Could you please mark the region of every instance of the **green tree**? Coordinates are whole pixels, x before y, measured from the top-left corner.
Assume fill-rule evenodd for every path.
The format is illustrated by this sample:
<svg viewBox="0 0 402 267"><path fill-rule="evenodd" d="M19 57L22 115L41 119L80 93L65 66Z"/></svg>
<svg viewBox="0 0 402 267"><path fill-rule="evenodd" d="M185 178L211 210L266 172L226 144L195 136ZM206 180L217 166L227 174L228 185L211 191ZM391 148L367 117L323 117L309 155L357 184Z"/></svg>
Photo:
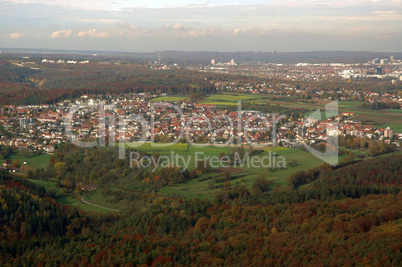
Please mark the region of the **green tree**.
<svg viewBox="0 0 402 267"><path fill-rule="evenodd" d="M258 176L258 177L253 183L251 187L251 194L254 195L258 195L269 190L269 186L273 183L267 179L265 174L260 173Z"/></svg>

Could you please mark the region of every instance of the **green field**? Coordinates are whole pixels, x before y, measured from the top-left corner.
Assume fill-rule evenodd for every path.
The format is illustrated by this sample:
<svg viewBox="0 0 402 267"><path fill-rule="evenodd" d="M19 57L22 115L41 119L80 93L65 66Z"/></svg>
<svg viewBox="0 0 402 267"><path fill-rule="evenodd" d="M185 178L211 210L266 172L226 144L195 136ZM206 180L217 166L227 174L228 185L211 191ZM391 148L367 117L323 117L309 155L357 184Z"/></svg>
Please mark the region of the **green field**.
<svg viewBox="0 0 402 267"><path fill-rule="evenodd" d="M211 95L200 102L203 104L209 104L219 106L234 106L238 105L238 100L247 103L268 103L272 105L278 105L283 107L312 109L312 112L320 108L322 112L325 110L325 105L331 102L330 100L324 100L308 103L310 102L286 102L286 98L273 100L270 100L271 95L259 95L237 94L221 94L217 95ZM402 133L402 109L385 110L375 110L359 108L363 103L359 101L338 101L339 114L343 112L350 112L354 113L353 120L372 121L379 127L390 126L395 132ZM307 116L312 113L306 113Z"/></svg>
<svg viewBox="0 0 402 267"><path fill-rule="evenodd" d="M387 113L398 114L402 114L402 109L389 109L388 108Z"/></svg>
<svg viewBox="0 0 402 267"><path fill-rule="evenodd" d="M126 206L123 204L127 204L128 200L123 200L117 204L113 204L114 201L112 196L106 196L101 193L101 191L97 190L93 192L91 192L87 197L86 195L85 200L91 203L102 206L108 208L115 209L119 209L123 207L121 206Z"/></svg>
<svg viewBox="0 0 402 267"><path fill-rule="evenodd" d="M339 101L338 103L338 107L342 109L355 109L362 105L363 103L364 102L356 101Z"/></svg>
<svg viewBox="0 0 402 267"><path fill-rule="evenodd" d="M271 170L263 167L256 168L252 166L237 166L237 171L231 175L231 179L230 182L232 186L239 185L250 187L257 178L260 173L266 174L268 180L273 181L272 188L277 184L285 185L290 174L292 174L300 170L304 170L315 167L323 163L322 161L307 151L297 149L277 148L266 149L263 153L258 154L252 157L267 157L271 158L273 165L273 160L276 160L279 156L283 156L286 160L286 167L282 169ZM165 196L174 193L186 198L213 199L214 195L221 190L220 188L214 189L210 189L209 184L212 180L199 181L209 175L213 178L216 177L220 177L220 173L209 173L200 177L178 185L167 186L160 189L157 193ZM289 166L289 162L293 160L297 160L297 166L293 167ZM275 152L277 157L270 157ZM214 185L224 184L222 183L218 183ZM339 158L342 160L343 156Z"/></svg>
<svg viewBox="0 0 402 267"><path fill-rule="evenodd" d="M220 95L213 95L206 98L206 100L210 100L225 101L240 101L238 100L244 101L253 99L257 99L261 98L259 96L244 94L224 94Z"/></svg>
<svg viewBox="0 0 402 267"><path fill-rule="evenodd" d="M82 210L87 211L100 212L105 213L112 212L112 211L107 210L97 207L80 202L78 199L71 196L67 196L56 199L57 202L63 205L75 206L79 206ZM60 189L61 188L57 187L55 182L39 180L30 180L32 179L28 180L33 183L44 187L46 191L50 191L48 190L52 188ZM87 201L93 203L88 199L86 199ZM110 207L110 203L109 206L105 205L105 207ZM100 205L102 204L97 204Z"/></svg>
<svg viewBox="0 0 402 267"><path fill-rule="evenodd" d="M390 127L394 132L395 133L402 133L402 122L400 123L386 123L379 127L380 129L380 127L386 129L384 128Z"/></svg>
<svg viewBox="0 0 402 267"><path fill-rule="evenodd" d="M189 98L189 96L185 95L174 95L170 96L162 96L151 99L149 100L152 102L157 102L161 101L170 102L178 102L186 100L190 99Z"/></svg>
<svg viewBox="0 0 402 267"><path fill-rule="evenodd" d="M323 162L307 151L296 149L292 149L280 147L272 147L266 149L261 153L253 156L259 158L265 158L269 157L274 160L271 154L276 153L277 156L282 156L285 158L287 165L284 169L271 170L263 167L258 168L243 166L236 166L236 171L231 175L232 179L231 184L234 185L238 184L250 187L257 177L259 173L266 173L268 179L274 182L273 186L277 184L285 185L289 175L299 170L305 170L319 165ZM195 164L196 152L199 153L198 158L217 156L221 153L229 154L230 146L212 146L196 147L195 145L181 144L173 144L166 146L156 146L159 144L144 143L142 146L135 148L140 151L145 151L150 153L154 152L158 152L162 155L170 156L172 151L187 160L190 159L189 170L193 169ZM217 172L211 171L207 174L182 184L171 186L167 186L160 189L157 194L166 195L173 193L177 193L183 197L198 198L213 198L215 193L221 190L219 189L211 190L208 184L211 180L198 181L207 176L218 177L223 170L221 169ZM288 166L289 162L295 159L298 164L294 167ZM269 164L266 161L265 165ZM127 185L129 189L131 186ZM98 200L96 203L100 203Z"/></svg>
<svg viewBox="0 0 402 267"><path fill-rule="evenodd" d="M238 101L247 102L253 100L257 101L261 100L262 97L266 97L267 96L259 95L238 94L221 94L219 95L212 95L208 97L207 97L200 103L205 104L207 104L221 106L238 105Z"/></svg>
<svg viewBox="0 0 402 267"><path fill-rule="evenodd" d="M45 168L47 168L49 165L49 160L52 155L48 154L38 155L40 156L35 156L30 158L26 158L22 156L19 153L15 155L10 156L11 160L18 159L21 165L25 160L27 163L27 165L32 166L38 169Z"/></svg>
<svg viewBox="0 0 402 267"><path fill-rule="evenodd" d="M222 101L220 102L212 100L210 101L204 101L201 103L207 105L224 106L236 106L239 104L236 102L230 102Z"/></svg>
<svg viewBox="0 0 402 267"><path fill-rule="evenodd" d="M28 179L29 181L33 183L44 187L47 192L50 188L53 188L51 187L57 188L56 184L54 183L56 182L52 182L40 180L36 180Z"/></svg>
<svg viewBox="0 0 402 267"><path fill-rule="evenodd" d="M390 126L395 132L402 133L402 109L391 109L375 110L359 108L363 103L358 101L339 101L338 103L339 113L348 112L354 113L353 119L357 120L366 121L371 121L375 123L377 128L387 127ZM295 102L274 101L270 101L268 98L263 100L252 100L246 102L255 103L262 103L267 102L270 104L279 105L284 107L295 108L302 108L311 109L312 111L305 114L307 116L308 116L317 109L321 109L321 112L324 112L326 104L332 102L325 100L315 103Z"/></svg>
<svg viewBox="0 0 402 267"><path fill-rule="evenodd" d="M227 154L231 148L228 146L215 146L211 145L201 146L192 145L180 143L174 144L163 144L153 143L155 144L148 143L144 143L140 146L136 147L135 143L133 144L127 144L127 146L137 149L139 151L145 151L150 153L157 152L162 156L166 156L172 159L172 152L174 158L176 154L180 158L179 162L180 166L182 162L181 159L189 162L188 167L189 171L193 169L195 164L196 158L200 159L206 157L218 156L221 152Z"/></svg>
<svg viewBox="0 0 402 267"><path fill-rule="evenodd" d="M185 183L173 186L166 186L158 190L158 194L163 196L167 196L171 194L176 194L184 198L189 199L193 198L206 199L213 200L214 194L218 190L212 190L208 187L208 183L210 180L200 182L200 179L206 175L193 179ZM220 175L216 174L214 175L209 175L212 177L217 177Z"/></svg>
<svg viewBox="0 0 402 267"><path fill-rule="evenodd" d="M81 202L77 199L73 197L69 196L65 196L67 197L64 197L57 199L57 202L63 205L74 206L79 206L82 210L87 211L89 211L101 213L107 213L114 212L109 210L108 210L97 207L91 205L85 204Z"/></svg>

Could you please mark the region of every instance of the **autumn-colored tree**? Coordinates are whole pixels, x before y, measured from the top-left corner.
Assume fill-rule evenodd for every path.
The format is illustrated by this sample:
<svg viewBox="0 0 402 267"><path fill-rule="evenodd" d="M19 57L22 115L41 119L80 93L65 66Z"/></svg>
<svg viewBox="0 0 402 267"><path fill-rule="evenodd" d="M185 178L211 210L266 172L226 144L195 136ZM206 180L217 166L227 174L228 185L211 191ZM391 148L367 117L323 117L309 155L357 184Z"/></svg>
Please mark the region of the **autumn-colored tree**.
<svg viewBox="0 0 402 267"><path fill-rule="evenodd" d="M49 159L49 164L50 166L54 166L55 164L55 157L53 156L52 155Z"/></svg>
<svg viewBox="0 0 402 267"><path fill-rule="evenodd" d="M18 159L14 159L12 163L12 166L15 168L19 168L21 165L20 161Z"/></svg>
<svg viewBox="0 0 402 267"><path fill-rule="evenodd" d="M231 177L228 171L226 170L224 170L221 174L222 179L226 180L224 181L228 181L232 178Z"/></svg>
<svg viewBox="0 0 402 267"><path fill-rule="evenodd" d="M59 179L65 174L66 170L66 163L64 162L56 162L54 165L55 171L56 169L57 178Z"/></svg>

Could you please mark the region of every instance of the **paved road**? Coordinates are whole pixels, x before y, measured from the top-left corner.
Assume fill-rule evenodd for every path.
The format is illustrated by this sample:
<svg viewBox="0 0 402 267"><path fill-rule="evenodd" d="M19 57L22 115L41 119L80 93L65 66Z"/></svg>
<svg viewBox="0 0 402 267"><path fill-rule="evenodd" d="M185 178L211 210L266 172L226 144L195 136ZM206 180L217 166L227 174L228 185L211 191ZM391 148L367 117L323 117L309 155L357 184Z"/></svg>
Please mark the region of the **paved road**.
<svg viewBox="0 0 402 267"><path fill-rule="evenodd" d="M86 201L85 200L83 195L80 200L82 203L97 207L103 209L113 211L118 212L121 210L113 209L105 207L90 203Z"/></svg>

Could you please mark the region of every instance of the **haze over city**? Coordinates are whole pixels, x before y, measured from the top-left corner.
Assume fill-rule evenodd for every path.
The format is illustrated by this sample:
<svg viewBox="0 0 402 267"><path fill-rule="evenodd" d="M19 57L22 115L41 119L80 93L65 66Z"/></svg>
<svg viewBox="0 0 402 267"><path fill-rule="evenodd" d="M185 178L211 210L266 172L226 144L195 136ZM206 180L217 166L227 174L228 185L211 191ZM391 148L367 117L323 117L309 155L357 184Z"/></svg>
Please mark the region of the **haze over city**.
<svg viewBox="0 0 402 267"><path fill-rule="evenodd" d="M200 1L82 1L7 0L0 2L0 48L35 48L147 52L163 50L206 51L297 51L338 50L400 52L402 40L402 0L374 1L357 0L353 1L323 1L319 0L285 1L272 0L230 1L226 0Z"/></svg>

